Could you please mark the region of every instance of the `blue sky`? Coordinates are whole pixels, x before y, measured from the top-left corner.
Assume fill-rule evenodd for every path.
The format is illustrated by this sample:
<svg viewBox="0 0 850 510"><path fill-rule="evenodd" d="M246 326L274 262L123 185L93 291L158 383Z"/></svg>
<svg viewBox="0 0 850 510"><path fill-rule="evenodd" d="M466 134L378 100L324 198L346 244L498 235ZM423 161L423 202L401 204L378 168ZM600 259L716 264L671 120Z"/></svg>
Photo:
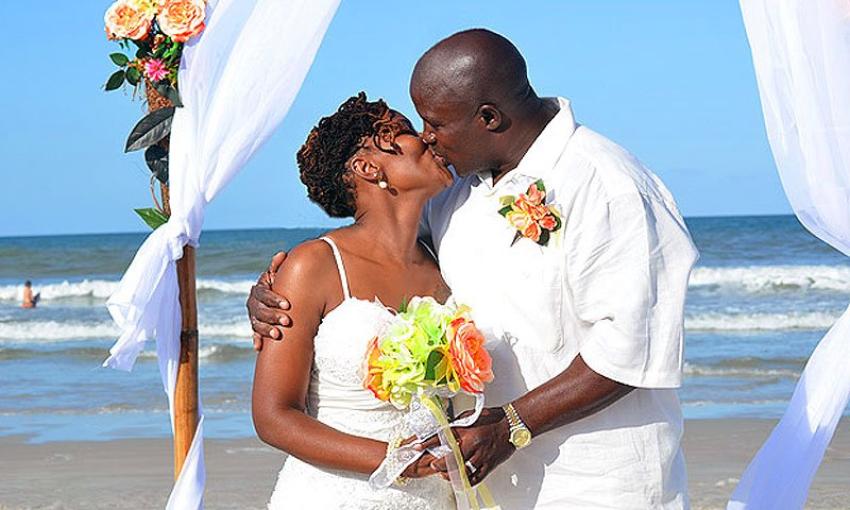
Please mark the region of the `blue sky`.
<svg viewBox="0 0 850 510"><path fill-rule="evenodd" d="M278 132L208 209L206 229L335 225L306 196L295 169L294 155L312 124L360 89L384 98L406 114L416 115L407 94L408 77L418 56L437 40L463 28L486 27L507 35L527 58L532 83L540 94L570 97L578 120L627 147L659 175L673 191L685 216L790 213L766 140L751 61L737 0L665 1L463 1L397 2L343 0L296 102ZM102 18L109 1L53 2L48 10L39 2L10 2L0 17L2 79L0 83L0 173L0 236L141 231L145 229L131 209L149 206L148 174L140 154L123 155L122 148L127 132L143 113L143 105L118 92L104 93L100 87L114 68L106 56L117 48L103 37Z"/></svg>

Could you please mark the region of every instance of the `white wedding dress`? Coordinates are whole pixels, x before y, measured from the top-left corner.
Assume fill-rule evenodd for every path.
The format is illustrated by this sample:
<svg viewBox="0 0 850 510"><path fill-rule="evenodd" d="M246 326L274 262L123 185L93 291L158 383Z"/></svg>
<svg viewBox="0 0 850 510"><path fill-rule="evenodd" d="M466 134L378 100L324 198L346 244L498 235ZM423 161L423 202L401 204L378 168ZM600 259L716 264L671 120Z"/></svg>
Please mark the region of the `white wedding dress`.
<svg viewBox="0 0 850 510"><path fill-rule="evenodd" d="M323 318L314 341L314 358L306 411L316 419L338 430L354 435L387 441L403 426L404 412L376 398L363 387L361 370L368 343L393 314L377 301L368 301L352 297L339 250L330 238L322 237L331 247L339 270L344 296L343 302ZM385 509L432 510L455 509L455 503L450 484L437 476L411 480L403 487L393 486L384 490L372 490L368 484L368 475L320 468L289 455L285 461L269 504L269 510L292 509Z"/></svg>

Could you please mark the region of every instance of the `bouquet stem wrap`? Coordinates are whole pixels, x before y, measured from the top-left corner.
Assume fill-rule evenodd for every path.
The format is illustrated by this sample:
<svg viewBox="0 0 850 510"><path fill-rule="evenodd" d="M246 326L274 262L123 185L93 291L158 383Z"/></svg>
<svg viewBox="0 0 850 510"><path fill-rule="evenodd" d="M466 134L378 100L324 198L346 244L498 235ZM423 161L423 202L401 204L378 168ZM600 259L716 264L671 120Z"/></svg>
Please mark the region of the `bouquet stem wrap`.
<svg viewBox="0 0 850 510"><path fill-rule="evenodd" d="M475 487L471 486L467 476L461 451L450 429L454 427L465 427L474 423L480 415L484 405L484 398L482 394L475 394L475 405L474 412L468 416L449 423L442 405L442 399L453 396L444 390L420 391L411 402L404 422L417 438L417 440L390 452L375 472L370 477L369 482L372 489L383 489L392 485L405 469L425 453L414 447L436 434L440 440L440 446L426 450L437 458L446 457L449 477L455 495L458 510L495 510L500 508L495 502L486 484L482 483Z"/></svg>

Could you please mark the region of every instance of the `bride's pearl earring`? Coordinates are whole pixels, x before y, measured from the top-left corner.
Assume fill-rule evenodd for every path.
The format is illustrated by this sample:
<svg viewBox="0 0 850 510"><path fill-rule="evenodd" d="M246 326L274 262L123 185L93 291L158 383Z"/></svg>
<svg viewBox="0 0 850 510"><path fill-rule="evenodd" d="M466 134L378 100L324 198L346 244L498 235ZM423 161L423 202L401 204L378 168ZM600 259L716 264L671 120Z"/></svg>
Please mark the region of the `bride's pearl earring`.
<svg viewBox="0 0 850 510"><path fill-rule="evenodd" d="M378 186L382 189L387 189L388 187L388 182L384 180L380 180L378 183Z"/></svg>

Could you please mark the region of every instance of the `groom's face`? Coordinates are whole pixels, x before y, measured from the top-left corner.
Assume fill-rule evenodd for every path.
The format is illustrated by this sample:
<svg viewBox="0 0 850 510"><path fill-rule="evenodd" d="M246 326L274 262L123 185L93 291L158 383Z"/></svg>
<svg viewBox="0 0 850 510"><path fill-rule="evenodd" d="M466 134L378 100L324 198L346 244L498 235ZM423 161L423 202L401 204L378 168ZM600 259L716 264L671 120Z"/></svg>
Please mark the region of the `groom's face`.
<svg viewBox="0 0 850 510"><path fill-rule="evenodd" d="M453 166L458 176L465 176L489 168L487 156L490 149L486 144L489 140L488 133L477 122L475 109L466 103L446 101L438 97L427 97L423 94L413 94L412 98L417 111L423 120L423 139L435 154Z"/></svg>

